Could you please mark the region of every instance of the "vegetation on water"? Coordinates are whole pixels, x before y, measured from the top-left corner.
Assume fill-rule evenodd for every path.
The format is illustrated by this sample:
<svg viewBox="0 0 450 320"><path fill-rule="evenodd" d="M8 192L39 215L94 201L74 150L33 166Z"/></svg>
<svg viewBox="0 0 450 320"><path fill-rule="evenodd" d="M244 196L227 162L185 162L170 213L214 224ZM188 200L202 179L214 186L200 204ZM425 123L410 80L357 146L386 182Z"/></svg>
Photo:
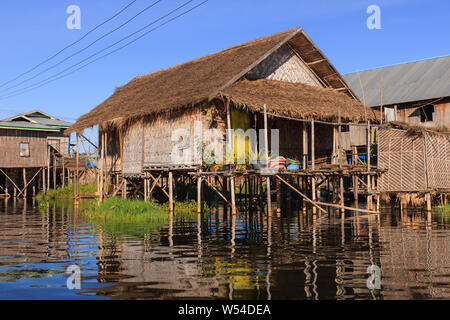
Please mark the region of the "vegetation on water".
<svg viewBox="0 0 450 320"><path fill-rule="evenodd" d="M36 197L36 201L40 202L52 200L63 200L72 199L74 195L74 186L75 185L71 184L64 187L59 187L55 189L50 189L46 193L40 192ZM79 188L80 194L85 195L95 196L97 192L97 183L90 184L80 184Z"/></svg>
<svg viewBox="0 0 450 320"><path fill-rule="evenodd" d="M111 221L146 222L151 221L166 221L169 216L169 212L159 205L155 203L136 200L132 200L113 197L106 200L98 204L96 202L92 202L90 207L83 213L92 220Z"/></svg>
<svg viewBox="0 0 450 320"><path fill-rule="evenodd" d="M140 222L159 221L166 221L169 217L169 203L160 204L153 202L145 202L141 200L133 200L114 197L106 200L99 204L96 202L92 202L88 209L84 212L86 216L93 220L110 221ZM197 202L192 200L188 202L175 202L175 210L176 214L181 213L183 214L196 213L197 207Z"/></svg>

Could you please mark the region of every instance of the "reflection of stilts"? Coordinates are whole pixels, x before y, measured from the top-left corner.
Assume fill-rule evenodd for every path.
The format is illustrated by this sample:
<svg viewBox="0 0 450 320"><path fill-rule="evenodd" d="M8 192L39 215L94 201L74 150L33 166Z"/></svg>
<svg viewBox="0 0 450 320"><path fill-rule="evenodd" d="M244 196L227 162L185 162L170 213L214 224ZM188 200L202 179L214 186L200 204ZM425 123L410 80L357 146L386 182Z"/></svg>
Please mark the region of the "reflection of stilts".
<svg viewBox="0 0 450 320"><path fill-rule="evenodd" d="M173 214L170 214L169 221L169 234L168 239L170 248L171 247L173 247L173 226L174 218Z"/></svg>
<svg viewBox="0 0 450 320"><path fill-rule="evenodd" d="M428 271L429 277L429 282L428 287L429 293L431 298L434 298L433 277L434 277L433 272L432 251L431 253L432 243L432 230L431 213L432 212L428 211L428 220L426 223L426 270Z"/></svg>
<svg viewBox="0 0 450 320"><path fill-rule="evenodd" d="M230 256L231 260L234 258L235 250L235 240L236 232L235 234L236 220L236 214L232 214L234 213L232 211L231 218L231 252ZM230 280L229 285L229 300L233 300L233 284Z"/></svg>
<svg viewBox="0 0 450 320"><path fill-rule="evenodd" d="M307 298L311 298L312 295L309 289L309 285L311 282L311 273L309 272L310 268L310 263L309 265L308 257L305 257L305 267L304 271L305 275L305 284L304 288L305 292Z"/></svg>
<svg viewBox="0 0 450 320"><path fill-rule="evenodd" d="M267 300L271 300L271 286L270 279L272 271L271 268L272 263L271 262L271 256L272 236L272 215L270 210L269 209L267 220L267 254L266 254L268 262L267 268L266 279Z"/></svg>
<svg viewBox="0 0 450 320"><path fill-rule="evenodd" d="M197 217L197 236L198 254L198 261L201 261L202 257L202 227L201 214L198 214ZM172 219L173 221L173 218Z"/></svg>

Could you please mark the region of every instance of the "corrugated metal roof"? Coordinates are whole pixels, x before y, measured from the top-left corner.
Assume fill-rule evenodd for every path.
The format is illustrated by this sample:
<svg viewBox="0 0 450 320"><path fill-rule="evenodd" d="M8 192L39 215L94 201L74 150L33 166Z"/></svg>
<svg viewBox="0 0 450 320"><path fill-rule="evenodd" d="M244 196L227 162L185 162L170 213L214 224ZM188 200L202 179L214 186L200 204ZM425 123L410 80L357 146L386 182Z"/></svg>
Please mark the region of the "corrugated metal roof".
<svg viewBox="0 0 450 320"><path fill-rule="evenodd" d="M61 129L65 129L71 126L73 124L58 119L44 113L38 110L35 110L30 112L14 116L0 121L0 128L7 129L31 130L42 131L60 131Z"/></svg>
<svg viewBox="0 0 450 320"><path fill-rule="evenodd" d="M0 128L7 129L31 130L40 131L55 131L59 132L61 128L59 127L51 126L43 124L26 122L24 121L0 121Z"/></svg>
<svg viewBox="0 0 450 320"><path fill-rule="evenodd" d="M371 106L379 106L381 101L380 96L381 78L383 89L383 105L387 105L439 98L450 96L450 56L441 57L396 65L364 71L359 72L364 91L366 105ZM342 75L345 80L362 102L363 96L358 76L358 72Z"/></svg>
<svg viewBox="0 0 450 320"><path fill-rule="evenodd" d="M70 127L72 124L68 122L63 121L58 119L53 119L41 118L33 117L32 119L37 122L41 124L43 124L51 126L66 127Z"/></svg>

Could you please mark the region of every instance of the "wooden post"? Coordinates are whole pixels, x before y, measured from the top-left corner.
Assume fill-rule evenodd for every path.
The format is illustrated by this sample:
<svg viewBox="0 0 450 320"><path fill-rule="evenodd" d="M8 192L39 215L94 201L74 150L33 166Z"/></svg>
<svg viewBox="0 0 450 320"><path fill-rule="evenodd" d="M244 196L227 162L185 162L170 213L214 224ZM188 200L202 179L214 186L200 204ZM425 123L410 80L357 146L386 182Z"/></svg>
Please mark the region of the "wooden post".
<svg viewBox="0 0 450 320"><path fill-rule="evenodd" d="M104 167L104 135L103 131L101 131L99 139L100 141L101 147L99 151L100 152L99 171L99 179L98 194L100 202L104 201L103 200L103 183L104 175L103 177Z"/></svg>
<svg viewBox="0 0 450 320"><path fill-rule="evenodd" d="M76 147L77 145L76 152L76 174L75 191L76 199L80 198L79 197L79 136L77 132L76 135Z"/></svg>
<svg viewBox="0 0 450 320"><path fill-rule="evenodd" d="M232 211L232 215L235 215L236 213L236 209L235 192L235 178L233 175L230 179L231 187L231 195Z"/></svg>
<svg viewBox="0 0 450 320"><path fill-rule="evenodd" d="M104 156L103 160L104 162L103 166L104 174L104 180L103 189L105 193L106 193L108 185L110 179L109 178L107 156L108 158L107 147L108 135L106 131L105 130L104 137Z"/></svg>
<svg viewBox="0 0 450 320"><path fill-rule="evenodd" d="M353 189L354 193L355 207L358 207L358 196L359 192L358 187L359 182L358 177L359 176L355 175L353 177ZM357 151L357 147L355 146L353 146L352 150L353 148L352 154L353 152L352 159L353 165L357 165L358 158Z"/></svg>
<svg viewBox="0 0 450 320"><path fill-rule="evenodd" d="M171 213L173 213L174 209L173 192L173 175L172 171L169 171L168 177L169 193L169 208Z"/></svg>
<svg viewBox="0 0 450 320"><path fill-rule="evenodd" d="M127 198L127 180L125 179L123 180L122 193L122 198L125 199Z"/></svg>
<svg viewBox="0 0 450 320"><path fill-rule="evenodd" d="M56 168L57 164L56 157L55 155L53 158L53 187L56 191Z"/></svg>
<svg viewBox="0 0 450 320"><path fill-rule="evenodd" d="M307 122L302 122L302 128L303 154L303 167L302 165L303 170L306 170L308 166L308 139ZM302 189L305 194L307 193L307 180L308 180L306 176L302 177L302 185L303 185ZM303 206L303 211L307 212L306 211L306 206ZM302 197L302 201L304 201L303 199Z"/></svg>
<svg viewBox="0 0 450 320"><path fill-rule="evenodd" d="M148 183L147 177L144 176L144 181L143 179L144 185L144 202L147 202L148 190L147 181Z"/></svg>
<svg viewBox="0 0 450 320"><path fill-rule="evenodd" d="M269 168L269 152L268 133L268 126L267 111L267 107L268 106L264 105L264 132L265 152L266 164L266 168ZM267 203L268 209L268 213L270 217L271 214L272 207L271 202L271 192L270 181L270 177L266 177L266 181L267 199L268 205Z"/></svg>
<svg viewBox="0 0 450 320"><path fill-rule="evenodd" d="M42 169L42 188L44 193L46 193L46 185L45 181L46 183L45 167L43 168Z"/></svg>
<svg viewBox="0 0 450 320"><path fill-rule="evenodd" d="M426 205L427 211L431 211L432 210L431 199L431 195L430 193L426 193L425 195Z"/></svg>
<svg viewBox="0 0 450 320"><path fill-rule="evenodd" d="M62 186L64 189L65 185L65 159L63 155L62 164Z"/></svg>
<svg viewBox="0 0 450 320"><path fill-rule="evenodd" d="M315 170L315 141L314 124L314 120L312 117L311 122L311 156L312 170ZM311 179L312 186L312 200L315 201L316 201L316 195L315 180L314 174ZM314 209L316 208L313 208L314 212L315 211Z"/></svg>
<svg viewBox="0 0 450 320"><path fill-rule="evenodd" d="M226 103L227 120L228 138L228 143L232 146L228 148L234 153L234 138L231 132L232 127L231 118L230 102L227 98ZM234 176L230 177L230 183L232 208L232 212L233 216L236 212L235 197L235 181Z"/></svg>
<svg viewBox="0 0 450 320"><path fill-rule="evenodd" d="M341 143L342 137L341 132L342 134L342 126L341 109L339 105L338 108L338 155L339 167L342 171L342 164L343 166L342 159L342 148ZM342 208L344 205L344 187L342 174L341 172L339 176L340 201ZM345 213L344 209L341 210L342 216L343 219L344 217L344 213Z"/></svg>
<svg viewBox="0 0 450 320"><path fill-rule="evenodd" d="M303 146L303 169L305 169L307 168L308 156L308 138L307 127L307 123L303 121L302 126L303 132L302 136Z"/></svg>
<svg viewBox="0 0 450 320"><path fill-rule="evenodd" d="M50 151L50 147L48 144L47 147L48 156L47 163L47 181L46 186L48 191L50 188L50 153L51 155Z"/></svg>
<svg viewBox="0 0 450 320"><path fill-rule="evenodd" d="M368 121L367 126L367 173L368 171L367 180L367 188L368 192L367 201L367 207L368 209L372 209L372 197L371 178L371 174L370 176L371 168L371 153L370 146L371 136L370 121Z"/></svg>
<svg viewBox="0 0 450 320"><path fill-rule="evenodd" d="M332 158L331 162L332 164L336 164L336 159L337 153L336 151L337 147L336 142L337 136L336 131L336 127L337 126L333 125L333 141L332 154Z"/></svg>
<svg viewBox="0 0 450 320"><path fill-rule="evenodd" d="M26 199L27 197L27 185L26 172L26 168L23 168L23 181L24 185L23 198Z"/></svg>

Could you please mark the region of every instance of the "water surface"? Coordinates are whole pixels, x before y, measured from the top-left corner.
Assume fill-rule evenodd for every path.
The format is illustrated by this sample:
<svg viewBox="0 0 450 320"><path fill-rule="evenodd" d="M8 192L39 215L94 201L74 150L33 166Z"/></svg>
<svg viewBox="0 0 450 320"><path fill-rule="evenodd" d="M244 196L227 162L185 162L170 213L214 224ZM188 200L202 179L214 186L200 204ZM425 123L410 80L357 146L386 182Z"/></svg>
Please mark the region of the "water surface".
<svg viewBox="0 0 450 320"><path fill-rule="evenodd" d="M270 218L264 213L239 214L233 218L221 210L207 215L177 215L166 223L155 225L118 225L92 223L70 204L53 204L37 209L30 203L0 199L0 299L340 299L450 299L450 213L444 214L434 211L430 214L417 211L400 212L385 207L380 215L352 217L350 211L344 221L338 212L331 212L327 215L298 211L283 212ZM69 290L66 285L69 274L65 270L72 265L80 266L81 273L81 290ZM368 266L377 265L381 270L381 285L380 289L367 287Z"/></svg>

